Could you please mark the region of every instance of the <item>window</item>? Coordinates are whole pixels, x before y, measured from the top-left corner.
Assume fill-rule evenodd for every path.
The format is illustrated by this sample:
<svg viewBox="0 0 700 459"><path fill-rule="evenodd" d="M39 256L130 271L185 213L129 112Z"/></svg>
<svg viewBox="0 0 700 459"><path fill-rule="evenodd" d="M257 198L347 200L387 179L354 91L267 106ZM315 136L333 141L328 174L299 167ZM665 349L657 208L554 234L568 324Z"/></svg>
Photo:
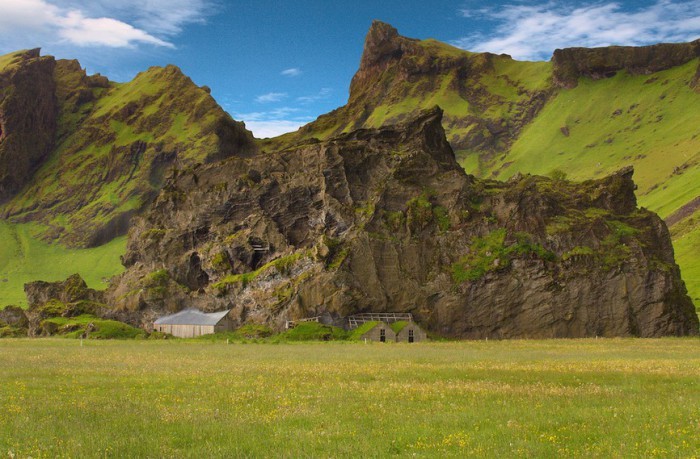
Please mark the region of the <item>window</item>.
<svg viewBox="0 0 700 459"><path fill-rule="evenodd" d="M385 329L381 329L380 332L380 342L386 342L386 331Z"/></svg>
<svg viewBox="0 0 700 459"><path fill-rule="evenodd" d="M414 341L414 331L413 329L409 329L408 332L408 341L409 343L413 343Z"/></svg>

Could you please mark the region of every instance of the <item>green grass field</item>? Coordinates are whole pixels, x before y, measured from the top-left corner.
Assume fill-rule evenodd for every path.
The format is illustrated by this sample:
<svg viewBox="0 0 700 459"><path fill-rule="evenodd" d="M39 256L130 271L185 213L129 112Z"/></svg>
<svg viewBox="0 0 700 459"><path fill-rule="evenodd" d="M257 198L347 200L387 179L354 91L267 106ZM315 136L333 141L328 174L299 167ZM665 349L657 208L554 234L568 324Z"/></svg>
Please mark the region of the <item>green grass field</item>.
<svg viewBox="0 0 700 459"><path fill-rule="evenodd" d="M56 339L7 339L0 342L0 454L17 457L386 457L391 455L426 457L697 457L700 450L700 339L504 341L412 344L231 344L196 341L84 341Z"/></svg>
<svg viewBox="0 0 700 459"><path fill-rule="evenodd" d="M120 237L103 246L90 249L70 249L57 244L49 244L40 240L35 234L38 226L26 224L14 224L0 220L0 308L10 304L26 307L27 303L23 288L24 283L38 280L53 281L65 280L70 275L78 273L84 278L89 287L102 290L109 285L102 280L124 271L119 258L126 250L126 237Z"/></svg>

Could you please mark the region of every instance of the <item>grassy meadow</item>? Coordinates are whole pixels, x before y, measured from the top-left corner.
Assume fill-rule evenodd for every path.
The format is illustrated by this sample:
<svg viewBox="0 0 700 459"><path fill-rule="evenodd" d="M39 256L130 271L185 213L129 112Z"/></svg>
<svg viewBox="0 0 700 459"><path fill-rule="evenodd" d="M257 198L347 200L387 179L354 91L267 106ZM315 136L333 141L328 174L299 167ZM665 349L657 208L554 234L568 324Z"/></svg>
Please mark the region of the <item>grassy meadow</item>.
<svg viewBox="0 0 700 459"><path fill-rule="evenodd" d="M85 341L58 339L9 339L0 341L0 454L15 457L384 457L388 456L447 457L487 456L494 457L698 457L700 450L700 339L644 339L467 342L398 344L307 343L303 344L230 344L192 340L156 341Z"/></svg>

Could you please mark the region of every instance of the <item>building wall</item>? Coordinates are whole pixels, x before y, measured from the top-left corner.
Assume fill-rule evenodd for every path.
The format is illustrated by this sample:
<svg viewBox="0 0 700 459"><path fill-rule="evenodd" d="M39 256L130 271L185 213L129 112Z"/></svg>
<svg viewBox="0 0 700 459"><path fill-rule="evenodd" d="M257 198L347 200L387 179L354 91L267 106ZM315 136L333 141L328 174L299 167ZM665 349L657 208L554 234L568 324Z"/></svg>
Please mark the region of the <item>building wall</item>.
<svg viewBox="0 0 700 459"><path fill-rule="evenodd" d="M215 333L215 326L211 325L177 325L161 324L159 325L154 325L154 330L170 334L177 337L184 338L190 338L200 336L202 335Z"/></svg>
<svg viewBox="0 0 700 459"><path fill-rule="evenodd" d="M385 330L386 342L396 342L396 335L392 329L387 325L383 323L380 323L363 335L361 336L361 340L380 342L381 340L381 330Z"/></svg>
<svg viewBox="0 0 700 459"><path fill-rule="evenodd" d="M214 328L214 332L216 333L230 331L233 329L232 324L232 322L226 317L220 321Z"/></svg>
<svg viewBox="0 0 700 459"><path fill-rule="evenodd" d="M396 342L409 342L409 330L413 330L414 337L413 342L426 341L427 337L426 333L415 323L408 323L396 336Z"/></svg>

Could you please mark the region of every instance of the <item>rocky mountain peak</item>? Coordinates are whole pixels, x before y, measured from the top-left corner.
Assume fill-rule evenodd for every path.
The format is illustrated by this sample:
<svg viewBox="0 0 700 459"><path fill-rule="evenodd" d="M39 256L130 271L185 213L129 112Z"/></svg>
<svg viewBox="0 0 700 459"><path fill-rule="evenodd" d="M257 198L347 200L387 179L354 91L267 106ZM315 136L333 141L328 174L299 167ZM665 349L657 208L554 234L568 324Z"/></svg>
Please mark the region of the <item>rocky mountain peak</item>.
<svg viewBox="0 0 700 459"><path fill-rule="evenodd" d="M352 79L350 89L351 99L353 94L361 93L366 86L377 80L382 73L401 59L410 43L417 41L400 36L396 28L388 24L374 20L367 34L359 69Z"/></svg>
<svg viewBox="0 0 700 459"><path fill-rule="evenodd" d="M6 201L21 189L28 181L33 173L53 148L56 125L57 106L54 93L53 71L56 63L52 56L40 57L40 48L36 48L2 56L0 56L0 202Z"/></svg>
<svg viewBox="0 0 700 459"><path fill-rule="evenodd" d="M24 61L34 59L40 58L41 48L35 48L33 49L23 50L19 51L14 54L16 60Z"/></svg>
<svg viewBox="0 0 700 459"><path fill-rule="evenodd" d="M398 31L392 25L375 20L372 24L367 34L360 66L361 69L369 67L377 64L384 60L396 57L400 57L401 49Z"/></svg>
<svg viewBox="0 0 700 459"><path fill-rule="evenodd" d="M595 48L568 48L555 50L552 59L554 66L553 78L556 85L566 88L576 87L578 78L583 76L595 79L607 78L615 75L618 71L625 70L632 74L650 74L684 64L700 56L700 39L687 43L664 43L647 46L636 47L628 46L614 46Z"/></svg>

